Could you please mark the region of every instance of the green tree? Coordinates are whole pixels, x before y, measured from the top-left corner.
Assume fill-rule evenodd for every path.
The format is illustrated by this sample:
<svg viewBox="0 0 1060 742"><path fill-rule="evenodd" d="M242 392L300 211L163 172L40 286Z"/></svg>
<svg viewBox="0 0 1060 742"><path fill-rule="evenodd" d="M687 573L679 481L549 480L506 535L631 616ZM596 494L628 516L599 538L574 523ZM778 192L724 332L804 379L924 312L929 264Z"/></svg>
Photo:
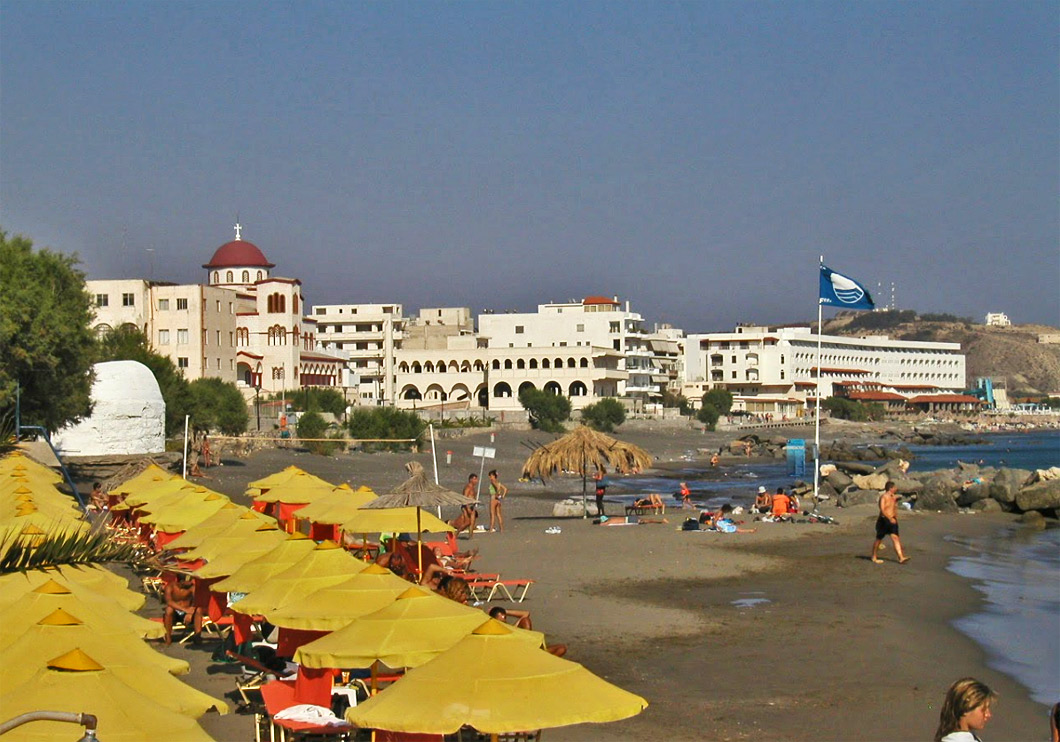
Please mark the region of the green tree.
<svg viewBox="0 0 1060 742"><path fill-rule="evenodd" d="M370 408L354 408L349 417L347 428L352 438L359 439L374 439L387 438L414 439L414 445L419 445L427 424L414 412L401 410L391 407L372 407ZM362 448L367 451L380 450L404 450L409 448L411 444L381 443L366 443Z"/></svg>
<svg viewBox="0 0 1060 742"><path fill-rule="evenodd" d="M110 331L100 339L97 351L98 361L130 360L140 362L149 368L155 377L166 406L165 429L167 437L183 433L185 416L192 413L193 402L188 381L170 359L153 351L145 335L135 327L123 326Z"/></svg>
<svg viewBox="0 0 1060 742"><path fill-rule="evenodd" d="M191 419L196 429L205 431L218 430L225 435L239 435L246 431L249 418L247 404L243 396L235 385L217 378L208 377L195 380L189 384L191 403Z"/></svg>
<svg viewBox="0 0 1060 742"><path fill-rule="evenodd" d="M310 393L309 411L315 411L328 412L341 419L345 415L345 411L348 403L342 393L335 389L327 388L313 388Z"/></svg>
<svg viewBox="0 0 1060 742"><path fill-rule="evenodd" d="M710 406L716 409L720 416L728 415L732 408L733 400L733 395L728 390L721 388L713 388L704 394L701 401L703 406Z"/></svg>
<svg viewBox="0 0 1060 742"><path fill-rule="evenodd" d="M691 411L691 407L687 398L678 393L667 390L662 394L662 404L664 408L679 408L681 415L689 415Z"/></svg>
<svg viewBox="0 0 1060 742"><path fill-rule="evenodd" d="M872 403L866 404L840 397L831 397L821 402L822 408L828 411L833 417L859 422L871 420L880 420L886 417L886 409L880 403Z"/></svg>
<svg viewBox="0 0 1060 742"><path fill-rule="evenodd" d="M21 389L21 421L28 425L39 425L52 432L89 414L95 341L90 325L93 317L91 298L85 289L83 273L77 269L78 259L43 249L34 251L32 241L22 236L9 237L0 231L0 373L0 416L9 417L15 408L16 390Z"/></svg>
<svg viewBox="0 0 1060 742"><path fill-rule="evenodd" d="M564 431L563 422L570 418L571 404L569 400L561 395L541 390L529 388L519 393L519 401L528 412L531 424L534 428L549 432L560 432Z"/></svg>
<svg viewBox="0 0 1060 742"><path fill-rule="evenodd" d="M596 403L589 405L582 409L581 414L582 422L590 427L605 433L612 432L625 421L626 414L625 407L615 398L605 398Z"/></svg>
<svg viewBox="0 0 1060 742"><path fill-rule="evenodd" d="M302 439L312 439L335 438L335 436L329 433L329 425L322 415L315 411L311 411L302 414L299 418L297 428L298 437ZM334 441L316 440L304 440L304 446L312 453L320 455L329 455L344 445L337 437Z"/></svg>
<svg viewBox="0 0 1060 742"><path fill-rule="evenodd" d="M720 415L718 409L711 405L704 405L697 413L696 418L705 425L706 429L710 430L714 430Z"/></svg>

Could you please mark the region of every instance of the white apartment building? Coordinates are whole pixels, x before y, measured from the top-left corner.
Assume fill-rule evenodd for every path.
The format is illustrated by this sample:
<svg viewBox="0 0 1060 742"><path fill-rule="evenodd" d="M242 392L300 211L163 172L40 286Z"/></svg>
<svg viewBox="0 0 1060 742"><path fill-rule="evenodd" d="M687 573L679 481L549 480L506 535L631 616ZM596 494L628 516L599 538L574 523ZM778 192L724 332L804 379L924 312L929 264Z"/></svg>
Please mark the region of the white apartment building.
<svg viewBox="0 0 1060 742"><path fill-rule="evenodd" d="M1011 321L1005 312L993 312L991 313L987 313L985 319L985 324L988 326L1007 327L1012 325Z"/></svg>
<svg viewBox="0 0 1060 742"><path fill-rule="evenodd" d="M395 350L401 345L407 320L403 315L402 304L374 304L313 305L311 317L317 322L317 338L322 350L332 355L345 359L340 385L352 391L357 404L373 406L385 404L395 399L394 380L394 364Z"/></svg>
<svg viewBox="0 0 1060 742"><path fill-rule="evenodd" d="M86 281L86 289L95 299L97 332L124 325L134 325L146 335L153 350L170 358L189 380L207 377L217 377L246 388L271 392L291 390L306 386L331 386L338 383L343 360L316 350L316 320L302 316L301 281L270 276L271 264L257 246L240 238L240 228L237 224L236 239L218 248L204 268L208 270L208 284L180 285L134 279Z"/></svg>
<svg viewBox="0 0 1060 742"><path fill-rule="evenodd" d="M734 396L734 410L781 416L801 416L813 401L819 379L822 398L840 395L872 401L904 401L909 394L928 398L932 395L950 396L965 389L965 359L959 344L892 340L885 336L847 337L826 335L822 337L820 369L817 360L817 337L809 327L772 328L743 325L731 333L692 334L686 338L684 394L691 400L698 400L706 390L718 387L728 389Z"/></svg>

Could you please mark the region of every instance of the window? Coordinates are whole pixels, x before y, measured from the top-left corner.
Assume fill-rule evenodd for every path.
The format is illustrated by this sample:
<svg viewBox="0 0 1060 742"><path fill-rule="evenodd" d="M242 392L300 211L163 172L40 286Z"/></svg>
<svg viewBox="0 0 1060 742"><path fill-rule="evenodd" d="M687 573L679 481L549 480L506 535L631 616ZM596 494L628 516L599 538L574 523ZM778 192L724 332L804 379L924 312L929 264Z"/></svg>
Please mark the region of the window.
<svg viewBox="0 0 1060 742"><path fill-rule="evenodd" d="M95 301L97 307L107 307L109 304L109 296L106 294L96 294Z"/></svg>
<svg viewBox="0 0 1060 742"><path fill-rule="evenodd" d="M122 293L122 306L127 307L135 306L135 297L133 293Z"/></svg>
<svg viewBox="0 0 1060 742"><path fill-rule="evenodd" d="M230 271L226 271L226 283L232 283L234 278L233 272L229 270Z"/></svg>
<svg viewBox="0 0 1060 742"><path fill-rule="evenodd" d="M184 311L188 310L188 298L176 298L176 309L179 311Z"/></svg>
<svg viewBox="0 0 1060 742"><path fill-rule="evenodd" d="M220 300L216 300L216 312L219 313L221 312L221 302Z"/></svg>
<svg viewBox="0 0 1060 742"><path fill-rule="evenodd" d="M256 280L260 282L263 278L263 272L259 270L256 274Z"/></svg>
<svg viewBox="0 0 1060 742"><path fill-rule="evenodd" d="M221 331L216 329L215 334L215 341L217 346L220 347L221 343Z"/></svg>
<svg viewBox="0 0 1060 742"><path fill-rule="evenodd" d="M159 345L168 345L170 342L170 331L167 329L160 329L158 332L158 339Z"/></svg>
<svg viewBox="0 0 1060 742"><path fill-rule="evenodd" d="M576 331L580 333L585 332L585 325L583 324L577 324L576 327Z"/></svg>
<svg viewBox="0 0 1060 742"><path fill-rule="evenodd" d="M158 301L158 311L169 311L169 298L159 298Z"/></svg>
<svg viewBox="0 0 1060 742"><path fill-rule="evenodd" d="M176 333L176 344L188 344L189 340L189 334L187 329L178 329Z"/></svg>
<svg viewBox="0 0 1060 742"><path fill-rule="evenodd" d="M523 334L524 332L524 326L515 326L515 334Z"/></svg>
<svg viewBox="0 0 1060 742"><path fill-rule="evenodd" d="M187 369L189 366L189 362L187 357L178 357L177 361L177 365L179 369Z"/></svg>
<svg viewBox="0 0 1060 742"><path fill-rule="evenodd" d="M219 282L219 272L214 270L213 275L213 283L216 284Z"/></svg>
<svg viewBox="0 0 1060 742"><path fill-rule="evenodd" d="M216 366L215 366L217 370L221 370L221 359L217 357L216 362Z"/></svg>
<svg viewBox="0 0 1060 742"><path fill-rule="evenodd" d="M242 282L245 283L249 283L250 279L250 275L249 271L245 270L242 273Z"/></svg>

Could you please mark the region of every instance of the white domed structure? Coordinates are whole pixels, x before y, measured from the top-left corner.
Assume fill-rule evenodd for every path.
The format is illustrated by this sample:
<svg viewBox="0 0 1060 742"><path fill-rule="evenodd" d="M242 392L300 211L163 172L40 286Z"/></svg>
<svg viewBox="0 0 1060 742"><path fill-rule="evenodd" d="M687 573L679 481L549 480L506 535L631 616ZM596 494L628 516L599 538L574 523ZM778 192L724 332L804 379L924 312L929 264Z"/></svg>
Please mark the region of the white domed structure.
<svg viewBox="0 0 1060 742"><path fill-rule="evenodd" d="M114 361L94 364L95 378L91 392L93 407L92 414L77 424L63 429L54 436L53 441L64 457L152 454L164 452L165 448L165 404L156 379L148 367L136 361Z"/></svg>
<svg viewBox="0 0 1060 742"><path fill-rule="evenodd" d="M249 286L269 278L269 270L276 265L267 260L260 248L248 241L242 240L241 235L242 226L237 223L235 240L226 243L218 248L209 262L202 266L208 271L208 285L232 288Z"/></svg>

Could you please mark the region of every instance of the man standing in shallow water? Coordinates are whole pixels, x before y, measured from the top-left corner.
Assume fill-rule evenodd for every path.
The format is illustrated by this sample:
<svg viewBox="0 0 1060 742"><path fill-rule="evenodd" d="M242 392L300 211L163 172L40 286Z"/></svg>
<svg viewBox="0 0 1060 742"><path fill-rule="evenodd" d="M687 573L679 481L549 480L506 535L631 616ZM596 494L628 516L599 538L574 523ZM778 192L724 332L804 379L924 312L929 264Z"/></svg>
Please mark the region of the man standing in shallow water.
<svg viewBox="0 0 1060 742"><path fill-rule="evenodd" d="M879 513L875 526L876 538L873 545L871 559L875 563L883 563L878 557L878 552L885 537L890 534L900 563L905 563L910 559L904 555L899 536L899 529L897 517L897 485L892 481L888 481L878 501Z"/></svg>

